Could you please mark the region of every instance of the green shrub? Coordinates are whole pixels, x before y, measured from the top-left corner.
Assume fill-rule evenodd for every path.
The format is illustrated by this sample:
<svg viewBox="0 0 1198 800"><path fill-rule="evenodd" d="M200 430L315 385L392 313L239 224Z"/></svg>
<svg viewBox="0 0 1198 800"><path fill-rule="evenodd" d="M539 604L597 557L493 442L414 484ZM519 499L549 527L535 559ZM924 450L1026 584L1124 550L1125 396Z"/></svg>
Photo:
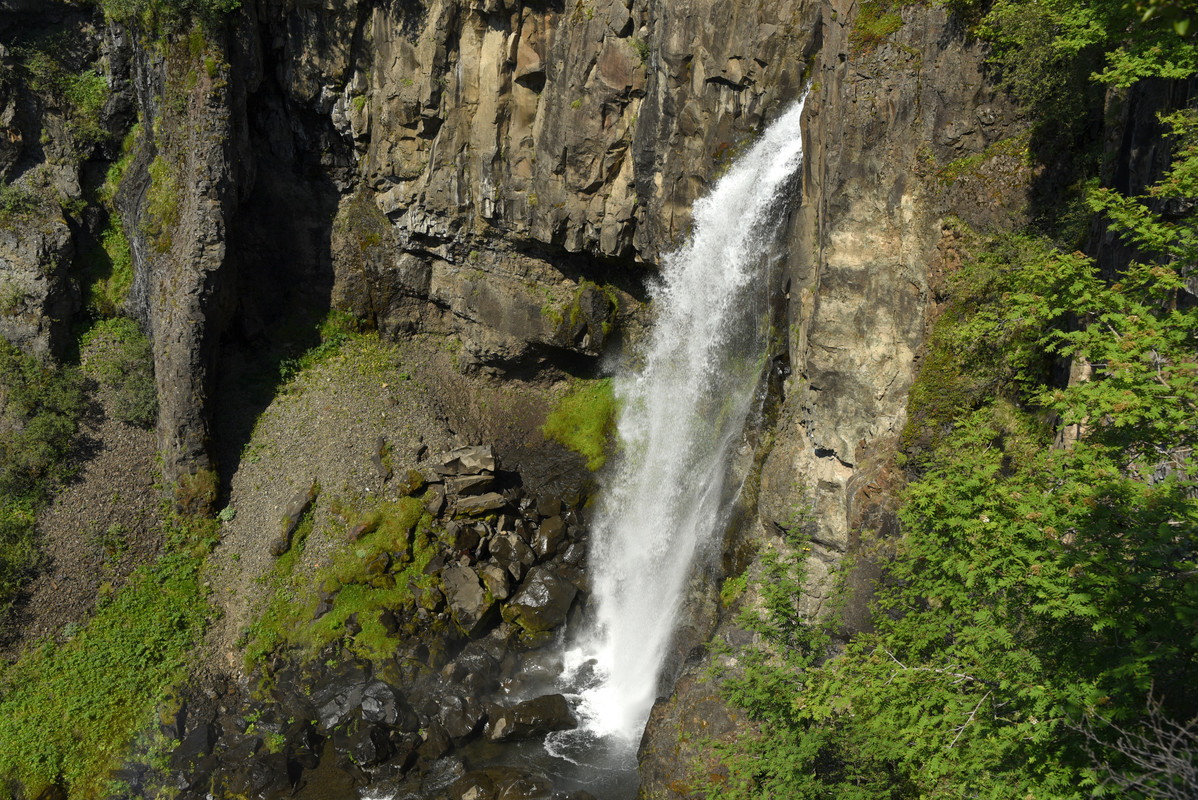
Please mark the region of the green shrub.
<svg viewBox="0 0 1198 800"><path fill-rule="evenodd" d="M866 0L861 6L849 37L849 45L855 53L868 52L880 45L892 34L900 29L903 24L900 9L903 3L892 0Z"/></svg>
<svg viewBox="0 0 1198 800"><path fill-rule="evenodd" d="M547 417L542 429L543 435L584 456L588 469L595 471L602 467L606 460L606 452L610 436L614 429L616 406L614 388L610 379L579 381L570 387Z"/></svg>
<svg viewBox="0 0 1198 800"><path fill-rule="evenodd" d="M41 204L38 195L22 186L0 182L0 223L10 224L28 217L39 210Z"/></svg>
<svg viewBox="0 0 1198 800"><path fill-rule="evenodd" d="M133 282L133 268L131 250L119 217L112 213L98 243L80 253L77 262L79 269L79 281L85 293L88 313L95 319L109 319L119 314L127 298Z"/></svg>
<svg viewBox="0 0 1198 800"><path fill-rule="evenodd" d="M68 475L70 469L65 462L65 457L85 406L85 398L81 377L74 368L48 366L23 353L10 343L0 338L0 399L3 403L0 413L6 421L0 428L0 494L44 500L49 494L54 484Z"/></svg>
<svg viewBox="0 0 1198 800"><path fill-rule="evenodd" d="M114 391L113 408L115 416L124 422L145 427L151 427L156 420L158 407L156 386L153 369L153 353L148 339L133 320L122 317L97 322L81 339L80 347L86 354L83 369Z"/></svg>
<svg viewBox="0 0 1198 800"><path fill-rule="evenodd" d="M68 127L73 136L86 148L103 141L109 134L100 121L110 93L106 78L93 68L76 71L71 70L60 57L60 52L65 46L59 38L53 37L33 47L18 48L17 52L28 78L30 88L61 106L67 117Z"/></svg>

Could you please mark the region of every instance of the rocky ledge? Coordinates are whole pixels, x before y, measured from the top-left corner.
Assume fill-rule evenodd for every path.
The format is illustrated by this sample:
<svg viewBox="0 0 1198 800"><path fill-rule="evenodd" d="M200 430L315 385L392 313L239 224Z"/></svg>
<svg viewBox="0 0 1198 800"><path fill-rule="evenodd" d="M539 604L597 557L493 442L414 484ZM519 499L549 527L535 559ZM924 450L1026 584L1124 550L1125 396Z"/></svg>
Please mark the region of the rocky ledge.
<svg viewBox="0 0 1198 800"><path fill-rule="evenodd" d="M135 793L163 784L177 791L179 798L227 797L276 798L371 788L393 796L471 800L541 798L587 799L588 793L558 791L551 779L532 770L502 765L504 748L578 725L572 710L554 683L563 670L557 645L577 622L588 593L585 568L586 536L579 499L527 494L518 474L501 470L491 447L464 447L451 451L426 470L391 477L382 442L377 466L407 494L420 497L435 534L436 551L417 580L409 579L410 602L377 612L390 649L385 658L363 658L352 646L366 621L353 615L344 620L338 637L313 654L297 647L276 650L244 681L218 676L192 686L160 708L158 739L176 743L164 764L132 764L121 777ZM398 552L365 559L361 580L372 586L392 586L410 557ZM300 492L284 519L285 536L273 546L278 554L289 548L314 493ZM354 584L324 587L310 625L332 612L338 593L354 591ZM368 524L348 525L349 547L370 533ZM487 756L461 754L472 742Z"/></svg>

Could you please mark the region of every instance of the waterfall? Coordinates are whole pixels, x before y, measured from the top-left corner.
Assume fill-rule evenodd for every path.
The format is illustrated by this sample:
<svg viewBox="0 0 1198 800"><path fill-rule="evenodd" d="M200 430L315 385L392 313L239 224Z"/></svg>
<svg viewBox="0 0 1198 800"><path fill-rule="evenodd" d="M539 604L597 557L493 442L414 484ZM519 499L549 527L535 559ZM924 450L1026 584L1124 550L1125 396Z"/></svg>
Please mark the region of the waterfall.
<svg viewBox="0 0 1198 800"><path fill-rule="evenodd" d="M595 616L594 636L566 656L574 667L585 664L596 680L583 694L579 711L590 734L635 747L655 698L660 674L694 563L719 538L726 523L724 481L731 452L738 446L755 398L766 345L769 253L785 217L785 196L802 161L801 100L777 120L693 209L693 234L684 246L664 258L661 278L650 290L657 318L638 372L615 379L621 410L617 424L622 454L601 494L601 504L593 524L590 560Z"/></svg>

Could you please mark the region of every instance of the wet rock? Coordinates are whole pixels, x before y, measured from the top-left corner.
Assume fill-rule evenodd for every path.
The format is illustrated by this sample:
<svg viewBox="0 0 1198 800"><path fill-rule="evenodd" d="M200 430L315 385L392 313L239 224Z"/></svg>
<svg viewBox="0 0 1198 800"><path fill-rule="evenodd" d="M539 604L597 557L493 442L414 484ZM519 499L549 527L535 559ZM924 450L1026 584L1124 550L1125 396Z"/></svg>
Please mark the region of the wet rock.
<svg viewBox="0 0 1198 800"><path fill-rule="evenodd" d="M552 796L552 783L545 776L528 772L512 766L496 766L473 770L467 773L457 780L449 787L449 797L453 800L538 800L542 798L546 800Z"/></svg>
<svg viewBox="0 0 1198 800"><path fill-rule="evenodd" d="M361 713L363 721L369 723L379 723L391 726L398 720L401 697L395 689L382 681L372 680L364 689L361 704Z"/></svg>
<svg viewBox="0 0 1198 800"><path fill-rule="evenodd" d="M578 591L574 585L550 568L540 566L531 570L528 577L504 610L504 618L521 626L527 633L548 632L563 622Z"/></svg>
<svg viewBox="0 0 1198 800"><path fill-rule="evenodd" d="M292 786L288 773L286 758L283 754L277 753L246 760L226 759L214 774L212 779L213 795L225 797L282 797L290 795Z"/></svg>
<svg viewBox="0 0 1198 800"><path fill-rule="evenodd" d="M477 475L485 472L492 473L496 472L497 464L492 447L487 446L469 446L457 448L447 453L440 463L434 466L435 471L444 476Z"/></svg>
<svg viewBox="0 0 1198 800"><path fill-rule="evenodd" d="M417 750L418 758L425 763L430 763L436 761L449 752L452 746L451 738L439 721L433 721L427 729L424 740Z"/></svg>
<svg viewBox="0 0 1198 800"><path fill-rule="evenodd" d="M510 595L510 588L507 571L503 568L496 564L487 564L479 567L479 576L487 590L499 601L506 600Z"/></svg>
<svg viewBox="0 0 1198 800"><path fill-rule="evenodd" d="M561 555L561 562L568 565L579 567L584 565L586 560L586 546L577 542L573 542L568 545Z"/></svg>
<svg viewBox="0 0 1198 800"><path fill-rule="evenodd" d="M448 694L439 701L436 718L453 741L458 742L467 738L476 730L484 715L484 709L479 704L454 694Z"/></svg>
<svg viewBox="0 0 1198 800"><path fill-rule="evenodd" d="M577 727L577 723L564 696L559 694L541 696L509 707L497 705L487 706L488 721L484 734L489 741L497 742L528 738L560 730L568 730Z"/></svg>
<svg viewBox="0 0 1198 800"><path fill-rule="evenodd" d="M506 498L501 494L489 492L480 495L464 496L456 498L453 504L453 514L461 516L478 516L504 508L507 504Z"/></svg>
<svg viewBox="0 0 1198 800"><path fill-rule="evenodd" d="M476 573L468 567L454 566L445 569L442 573L442 580L450 613L461 630L469 637L480 635L494 620L495 601L482 586Z"/></svg>
<svg viewBox="0 0 1198 800"><path fill-rule="evenodd" d="M311 698L319 728L325 731L330 731L348 720L361 706L368 680L368 676L365 670L354 662L346 662L339 667L322 675L313 686Z"/></svg>
<svg viewBox="0 0 1198 800"><path fill-rule="evenodd" d="M534 551L538 557L543 559L553 556L565 541L566 537L566 528L565 524L560 516L551 516L543 521L533 538L532 545Z"/></svg>
<svg viewBox="0 0 1198 800"><path fill-rule="evenodd" d="M539 497L536 502L537 514L543 518L548 517L552 517L560 515L562 511L562 502L560 498L549 496Z"/></svg>
<svg viewBox="0 0 1198 800"><path fill-rule="evenodd" d="M529 546L515 534L505 534L493 538L489 545L491 554L498 565L518 580L524 573L524 569L514 569L515 566L527 568L532 566L536 561L536 555Z"/></svg>
<svg viewBox="0 0 1198 800"><path fill-rule="evenodd" d="M364 767L370 767L381 763L391 757L392 751L389 732L383 726L365 723L343 733L339 733L334 736L334 745L337 750L348 754L354 764Z"/></svg>

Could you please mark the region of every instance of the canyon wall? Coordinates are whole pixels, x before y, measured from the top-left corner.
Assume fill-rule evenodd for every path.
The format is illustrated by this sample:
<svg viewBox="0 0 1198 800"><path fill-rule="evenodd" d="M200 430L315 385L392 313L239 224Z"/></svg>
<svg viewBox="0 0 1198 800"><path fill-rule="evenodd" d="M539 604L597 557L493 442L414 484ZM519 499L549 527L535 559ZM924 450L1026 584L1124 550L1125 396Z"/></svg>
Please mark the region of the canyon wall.
<svg viewBox="0 0 1198 800"><path fill-rule="evenodd" d="M738 554L772 541L809 506L814 553L803 609L820 614L834 568L866 535L893 529L894 450L941 279L958 263L950 215L982 228L1002 228L1021 218L1035 174L1025 163L1022 119L986 80L982 53L939 7L904 6L901 28L874 41L857 34L855 1L581 0L567 4L491 0L432 0L425 4L371 0L250 0L215 28L153 40L81 16L77 26L106 54L112 92L103 118L116 132L139 116L140 128L114 203L131 243L135 279L126 307L152 338L160 405L158 443L169 479L213 467L213 410L222 348L255 345L291 304L347 310L392 337L421 331L454 336L461 369L497 376L594 371L640 308L657 263L687 234L691 206L747 142L810 84L801 188L789 224L790 253L778 292L787 318L779 337L778 411L758 450L759 481L734 538ZM656 708L643 748L644 796L684 795L693 755L677 738L707 720L736 721L701 677L707 657L697 645L711 635L740 635L720 615L709 582L673 662L679 690ZM0 333L45 353L79 301L65 267L72 257L71 229L57 210L41 215L36 239L0 235L4 279L22 287L20 315L0 306ZM91 151L75 172L56 162L31 119L56 115L0 82L0 111L9 136L0 138L0 178L28 182L38 168L67 200L82 198L86 163L116 160L110 145ZM11 32L31 10L3 1L0 30ZM860 562L849 582L866 587L869 564ZM742 570L751 557L739 554L725 563ZM864 613L849 614L848 625L868 626Z"/></svg>

